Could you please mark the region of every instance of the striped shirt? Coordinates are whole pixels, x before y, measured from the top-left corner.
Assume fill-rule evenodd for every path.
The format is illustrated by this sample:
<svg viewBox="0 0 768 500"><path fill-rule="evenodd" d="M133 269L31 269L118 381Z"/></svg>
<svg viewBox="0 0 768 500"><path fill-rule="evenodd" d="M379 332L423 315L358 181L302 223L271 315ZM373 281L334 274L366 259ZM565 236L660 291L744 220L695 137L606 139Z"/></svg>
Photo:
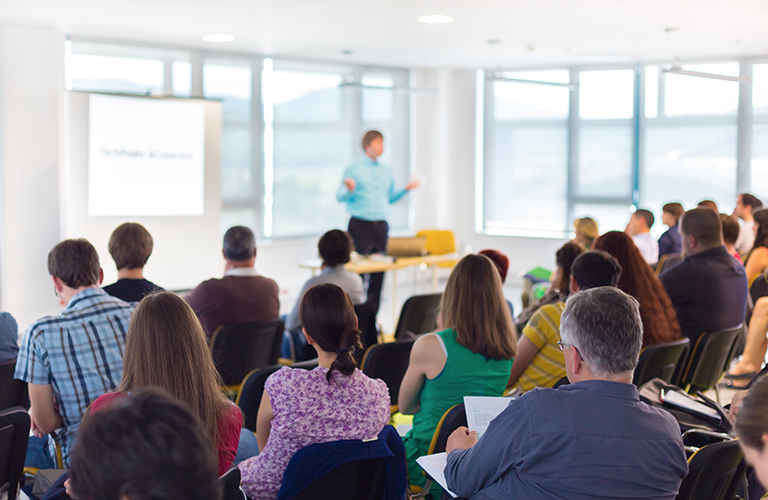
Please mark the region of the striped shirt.
<svg viewBox="0 0 768 500"><path fill-rule="evenodd" d="M564 357L557 344L560 339L559 329L562 312L565 306L565 302L559 302L553 305L542 306L531 318L523 331L523 335L529 339L539 350L531 362L518 379L517 387L526 392L536 387L550 387L566 375Z"/></svg>
<svg viewBox="0 0 768 500"><path fill-rule="evenodd" d="M53 390L64 425L56 431L55 439L61 444L64 465L68 464L69 454L85 411L96 398L115 389L122 379L125 338L133 306L109 295L99 288L89 288L74 295L63 312L56 316L44 317L32 324L23 335L14 378L38 385L52 385Z"/></svg>

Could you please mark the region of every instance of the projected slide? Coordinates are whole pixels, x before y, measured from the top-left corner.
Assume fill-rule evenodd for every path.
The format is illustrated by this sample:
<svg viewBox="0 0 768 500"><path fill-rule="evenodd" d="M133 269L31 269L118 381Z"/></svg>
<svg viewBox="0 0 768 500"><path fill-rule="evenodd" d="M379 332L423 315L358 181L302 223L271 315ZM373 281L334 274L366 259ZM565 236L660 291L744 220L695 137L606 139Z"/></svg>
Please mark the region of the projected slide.
<svg viewBox="0 0 768 500"><path fill-rule="evenodd" d="M91 94L89 101L89 161L88 216L189 216L202 215L204 211L204 166L205 114L204 103L195 101L171 100L110 96Z"/></svg>

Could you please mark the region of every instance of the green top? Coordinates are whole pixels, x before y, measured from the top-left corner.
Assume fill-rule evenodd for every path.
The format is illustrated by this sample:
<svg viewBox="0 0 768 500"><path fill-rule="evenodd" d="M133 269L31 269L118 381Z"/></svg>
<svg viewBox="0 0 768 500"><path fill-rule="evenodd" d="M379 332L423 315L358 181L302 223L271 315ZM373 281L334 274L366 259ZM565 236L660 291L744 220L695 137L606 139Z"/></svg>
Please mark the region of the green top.
<svg viewBox="0 0 768 500"><path fill-rule="evenodd" d="M457 343L455 329L448 329L436 334L443 340L447 356L444 368L434 379L426 379L419 394L420 410L414 417L412 430L405 436L404 441L408 463L410 484L422 486L425 480L422 469L416 462L417 458L426 454L438 423L447 410L457 404L463 404L463 396L503 396L510 375L512 360L492 360ZM433 482L430 492L437 492L436 499L440 494L440 486Z"/></svg>

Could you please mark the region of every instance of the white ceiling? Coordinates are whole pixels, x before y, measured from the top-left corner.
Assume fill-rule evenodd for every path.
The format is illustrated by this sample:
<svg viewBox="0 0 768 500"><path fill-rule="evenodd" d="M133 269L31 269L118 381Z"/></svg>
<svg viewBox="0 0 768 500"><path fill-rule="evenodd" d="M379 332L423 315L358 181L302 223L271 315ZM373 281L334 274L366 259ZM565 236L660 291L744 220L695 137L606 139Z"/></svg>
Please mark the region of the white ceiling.
<svg viewBox="0 0 768 500"><path fill-rule="evenodd" d="M380 64L393 66L467 68L479 67L520 67L642 61L666 61L672 59L666 27L678 27L671 40L673 50L681 59L722 58L768 54L768 0L213 0L1 0L0 23L50 26L69 34L145 41L167 44L318 59ZM428 25L417 22L416 17L427 14L447 14L457 19L454 24ZM200 41L205 33L226 33L236 36L235 43L211 44ZM490 39L500 40L497 45L488 45ZM352 55L341 55L342 50L352 50Z"/></svg>

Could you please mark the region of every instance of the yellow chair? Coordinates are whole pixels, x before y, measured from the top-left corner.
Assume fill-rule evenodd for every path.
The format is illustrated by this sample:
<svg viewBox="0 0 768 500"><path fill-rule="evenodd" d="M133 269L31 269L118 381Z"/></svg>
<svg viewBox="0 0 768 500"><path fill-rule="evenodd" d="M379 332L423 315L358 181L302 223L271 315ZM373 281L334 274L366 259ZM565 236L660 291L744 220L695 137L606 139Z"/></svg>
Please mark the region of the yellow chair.
<svg viewBox="0 0 768 500"><path fill-rule="evenodd" d="M428 230L421 230L415 236L426 238L426 249L429 255L443 255L456 253L455 237L453 232L449 230L437 230L432 229ZM457 260L442 262L437 266L445 268L452 268L456 265Z"/></svg>

